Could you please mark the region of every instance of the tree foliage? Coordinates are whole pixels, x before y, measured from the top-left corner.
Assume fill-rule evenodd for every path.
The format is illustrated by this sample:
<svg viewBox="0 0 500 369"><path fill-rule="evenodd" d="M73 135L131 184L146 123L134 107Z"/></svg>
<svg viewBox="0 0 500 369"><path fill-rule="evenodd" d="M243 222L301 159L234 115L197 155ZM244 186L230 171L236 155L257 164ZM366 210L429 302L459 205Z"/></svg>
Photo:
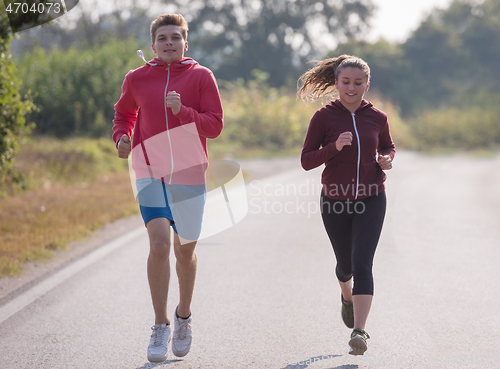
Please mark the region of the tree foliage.
<svg viewBox="0 0 500 369"><path fill-rule="evenodd" d="M400 44L394 44L381 40L372 44L364 42L352 42L341 45L329 55L352 53L366 59L372 70L372 88L377 90L400 106L405 116L417 114L424 109L434 109L451 105L477 104L493 106L493 101L499 97L496 88L500 82L500 75L497 71L500 58L500 3L496 0L477 1L473 0L454 0L447 9L437 9L429 15L406 41Z"/></svg>
<svg viewBox="0 0 500 369"><path fill-rule="evenodd" d="M151 16L147 15L147 11L136 4L129 6L122 4L115 4L115 10L107 13L96 12L95 8L100 6L97 0L86 0L73 10L68 17L63 17L59 22L52 22L41 27L24 31L18 39L13 40L12 44L13 54L22 55L30 52L37 47L49 50L55 47L64 50L74 47L85 49L93 48L104 45L112 39L122 40L135 39L142 47L151 45L149 34L149 26L151 22Z"/></svg>
<svg viewBox="0 0 500 369"><path fill-rule="evenodd" d="M16 75L16 69L9 52L9 43L12 37L7 15L3 7L3 3L0 3L0 179L12 170L12 160L14 155L19 149L19 141L28 131L24 115L31 110L32 105L28 97L20 95L19 91L20 82Z"/></svg>
<svg viewBox="0 0 500 369"><path fill-rule="evenodd" d="M13 0L3 0L5 6L5 10L8 16L11 30L15 33L21 31L46 23L65 14L64 8L61 2L57 2L40 0L27 0L23 1ZM78 0L68 0L65 4L69 10L78 4Z"/></svg>
<svg viewBox="0 0 500 369"><path fill-rule="evenodd" d="M296 98L296 94L285 87L279 88L271 87L268 82L269 74L254 69L252 79L246 81L241 78L234 81L220 81L221 96L225 112L224 116L225 124L224 133L217 141L222 142L229 147L236 147L236 153L240 154L247 150L258 148L272 152L288 152L301 147L311 117L318 106L308 107Z"/></svg>
<svg viewBox="0 0 500 369"><path fill-rule="evenodd" d="M342 44L333 51L328 54L328 57L335 57L343 54L354 55L362 58L369 64L371 71L371 82L370 91L379 92L384 96L396 101L399 105L403 106L408 98L412 102L414 97L411 92L414 85L416 83L411 62L404 57L404 51L400 45L393 44L384 40L380 40L374 43L369 43L365 41L359 41Z"/></svg>
<svg viewBox="0 0 500 369"><path fill-rule="evenodd" d="M47 51L41 48L35 48L32 53L27 53L19 64L20 71L24 77L25 88L33 91L33 97L36 109L29 117L37 123L36 133L47 134L59 137L66 137L75 135L94 136L101 136L110 132L110 124L114 114L114 105L120 96L122 83L125 76L130 70L139 67L144 63L134 54L138 47L137 43L132 40L124 41L113 40L103 45L83 50L72 46L68 51L57 48ZM130 54L122 50L134 50Z"/></svg>
<svg viewBox="0 0 500 369"><path fill-rule="evenodd" d="M54 23L36 30L30 30L15 46L19 52L28 52L39 46L47 49L56 44L66 49L76 45L87 48L105 44L110 38L124 39L135 38L143 48L150 48L149 27L152 20L161 12L178 12L184 15L189 23L189 50L187 55L213 70L218 79L233 80L240 78L251 80L254 68L270 74L269 83L276 87L286 84L292 85L307 66L308 61L321 58L330 47L342 41L353 40L362 36L368 29L368 24L374 8L371 0L219 0L202 1L166 0L133 1L128 5L124 5L115 0L116 8L110 13L98 14L85 6L93 3L89 0L75 9L72 14L78 15L78 21L70 26ZM156 9L157 14L149 10Z"/></svg>

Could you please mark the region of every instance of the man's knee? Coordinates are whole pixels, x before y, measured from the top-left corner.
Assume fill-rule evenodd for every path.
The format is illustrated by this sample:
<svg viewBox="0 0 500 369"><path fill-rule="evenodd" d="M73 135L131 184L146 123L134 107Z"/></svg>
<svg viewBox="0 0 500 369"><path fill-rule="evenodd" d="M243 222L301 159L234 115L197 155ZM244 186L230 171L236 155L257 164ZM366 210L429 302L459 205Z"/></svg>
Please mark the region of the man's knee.
<svg viewBox="0 0 500 369"><path fill-rule="evenodd" d="M158 238L156 239L151 239L150 242L150 255L155 258L158 259L168 259L170 251L170 245L169 240Z"/></svg>
<svg viewBox="0 0 500 369"><path fill-rule="evenodd" d="M174 245L174 249L176 258L180 263L190 263L194 260L196 259L196 255L195 250L196 242L184 244L181 244L176 242Z"/></svg>

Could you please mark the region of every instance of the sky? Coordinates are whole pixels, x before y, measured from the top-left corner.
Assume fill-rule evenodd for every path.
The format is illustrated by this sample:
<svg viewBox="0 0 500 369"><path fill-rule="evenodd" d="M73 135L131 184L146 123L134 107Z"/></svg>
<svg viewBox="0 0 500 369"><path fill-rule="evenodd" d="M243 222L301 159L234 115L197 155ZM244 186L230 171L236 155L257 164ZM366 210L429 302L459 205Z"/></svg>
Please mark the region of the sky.
<svg viewBox="0 0 500 369"><path fill-rule="evenodd" d="M416 30L421 22L430 12L434 8L446 8L451 4L452 0L372 0L378 9L376 9L371 24L371 31L367 41L375 41L382 37L388 41L397 42L401 42L405 40L410 36L412 32Z"/></svg>

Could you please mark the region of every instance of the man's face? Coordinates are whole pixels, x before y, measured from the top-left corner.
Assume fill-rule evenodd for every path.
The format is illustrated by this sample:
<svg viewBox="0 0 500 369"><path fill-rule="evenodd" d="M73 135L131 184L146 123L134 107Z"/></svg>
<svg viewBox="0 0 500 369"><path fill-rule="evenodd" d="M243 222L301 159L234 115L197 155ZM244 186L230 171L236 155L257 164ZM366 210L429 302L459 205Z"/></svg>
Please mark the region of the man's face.
<svg viewBox="0 0 500 369"><path fill-rule="evenodd" d="M152 45L153 51L157 54L159 59L164 62L169 63L181 60L184 56L184 52L187 51L188 46L188 42L183 39L180 26L170 25L162 26L157 29L155 41Z"/></svg>

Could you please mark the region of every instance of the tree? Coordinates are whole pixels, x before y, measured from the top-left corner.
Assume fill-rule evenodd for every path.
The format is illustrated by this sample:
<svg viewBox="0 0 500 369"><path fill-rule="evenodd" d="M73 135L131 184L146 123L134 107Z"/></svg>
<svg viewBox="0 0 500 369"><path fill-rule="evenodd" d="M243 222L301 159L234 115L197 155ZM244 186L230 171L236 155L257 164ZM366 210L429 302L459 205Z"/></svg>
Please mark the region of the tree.
<svg viewBox="0 0 500 369"><path fill-rule="evenodd" d="M219 78L230 80L240 77L251 80L252 70L259 69L270 74L269 84L279 86L291 81L295 82L297 78L304 70L308 61L322 57L325 52L325 44L355 39L368 27L368 21L374 8L371 0L220 0L205 1L163 0L168 6L167 11L176 11L184 15L189 24L190 55L201 63L210 67Z"/></svg>
<svg viewBox="0 0 500 369"><path fill-rule="evenodd" d="M26 124L25 115L31 112L34 106L27 92L23 97L20 93L21 83L16 76L17 70L12 60L12 56L9 51L9 44L13 37L13 33L47 22L59 15L55 13L25 11L17 9L14 0L0 1L0 177L4 181L6 176L19 177L13 170L12 162L15 154L19 149L19 142L30 130L30 126ZM52 1L32 0L21 3L29 6L36 5L38 10L49 9L48 4ZM70 0L65 2L68 10L77 5L78 0Z"/></svg>
<svg viewBox="0 0 500 369"><path fill-rule="evenodd" d="M38 47L48 50L55 47L66 50L72 47L76 47L83 50L102 45L110 41L110 39L127 40L132 38L146 45L150 45L149 28L151 17L146 14L146 9L138 7L135 3L126 7L122 4L114 4L114 10L105 14L94 10L100 6L97 0L87 0L80 5L66 17L38 28L27 30L17 39L13 40L12 44L13 54L18 57L30 52ZM130 50L130 55L135 55L135 50Z"/></svg>
<svg viewBox="0 0 500 369"><path fill-rule="evenodd" d="M391 43L382 39L374 43L369 43L365 41L353 42L345 43L340 45L333 51L328 54L329 57L335 57L344 54L353 55L361 58L367 62L371 70L371 81L370 92L380 93L386 98L392 101L397 101L399 106L403 108L413 105L415 97L413 94L413 87L418 81L413 71L411 62L404 57L404 51L400 45Z"/></svg>
<svg viewBox="0 0 500 369"><path fill-rule="evenodd" d="M470 52L463 44L463 29L472 8L456 1L448 9L437 11L427 18L402 46L405 59L411 63L413 74L419 77L413 80L413 94L412 109L415 110L427 106L436 107L440 104L449 103L453 94L466 85L465 74L467 67L471 63Z"/></svg>
<svg viewBox="0 0 500 369"><path fill-rule="evenodd" d="M27 0L23 1L13 0L4 0L5 4L5 10L8 16L12 32L19 32L46 23L63 15L78 4L78 0L67 0L63 3L59 1Z"/></svg>
<svg viewBox="0 0 500 369"><path fill-rule="evenodd" d="M496 92L500 79L497 69L500 58L500 45L497 40L500 39L500 3L496 0L454 0L447 9L436 9L428 16L405 42L398 44L393 44L383 40L372 43L357 41L340 44L334 51L329 52L328 56L336 56L344 53L358 56L366 60L372 69L372 89L376 89L399 106L403 115L407 116L420 113L424 109L433 109L449 106L471 105L489 107L496 105L500 94Z"/></svg>
<svg viewBox="0 0 500 369"><path fill-rule="evenodd" d="M8 51L9 42L12 37L8 18L2 3L0 1L0 178L4 178L8 173L12 173L12 160L14 155L19 149L19 141L28 130L24 115L31 110L32 104L27 97L22 97L19 93L20 81L15 77L16 69L11 59L11 55Z"/></svg>
<svg viewBox="0 0 500 369"><path fill-rule="evenodd" d="M500 36L500 3L496 0L485 0L480 2L473 0L454 0L448 9L438 10L429 16L402 46L404 53L404 58L409 61L414 75L413 94L415 98L411 108L405 107L406 111L416 111L424 107L437 107L441 105L458 104L469 101L476 96L484 96L483 91L496 92L500 77L498 73L498 61L500 57L500 47L498 43Z"/></svg>
<svg viewBox="0 0 500 369"><path fill-rule="evenodd" d="M482 81L480 82L484 87L484 81L490 90L496 91L500 81L500 77L498 73L498 65L500 58L500 45L498 41L500 38L500 3L495 0L486 0L469 7L467 7L469 11L467 22L463 27L463 41L464 45L470 52L471 56L474 60L474 65L478 67L474 72L480 74ZM468 71L470 74L470 65Z"/></svg>

